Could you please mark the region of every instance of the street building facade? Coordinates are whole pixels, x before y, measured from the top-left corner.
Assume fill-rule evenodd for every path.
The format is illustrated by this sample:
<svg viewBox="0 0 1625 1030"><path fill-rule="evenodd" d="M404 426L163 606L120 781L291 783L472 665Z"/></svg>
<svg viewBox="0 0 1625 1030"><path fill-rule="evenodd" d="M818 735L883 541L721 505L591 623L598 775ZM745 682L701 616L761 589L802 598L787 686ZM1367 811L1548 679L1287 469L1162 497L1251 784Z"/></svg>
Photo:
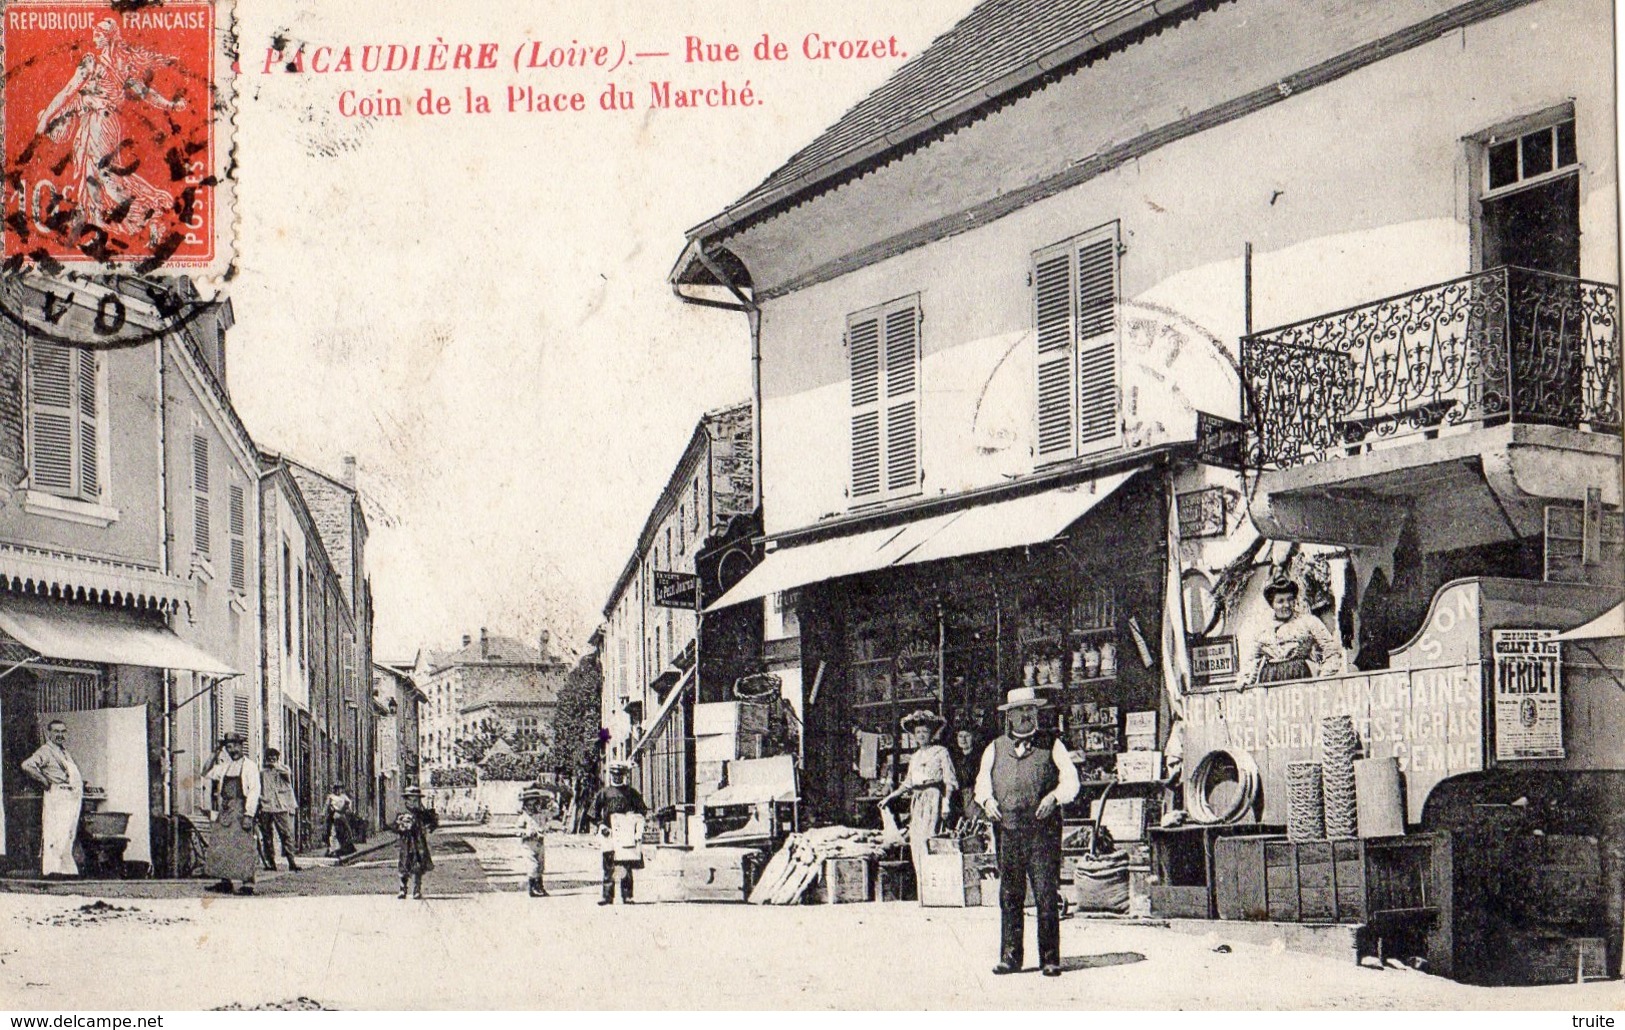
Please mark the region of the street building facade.
<svg viewBox="0 0 1625 1030"><path fill-rule="evenodd" d="M725 690L731 683L698 685L699 584L697 558L738 520L753 515L755 497L752 407L743 403L707 413L698 422L640 532L637 543L605 603L600 653L604 679L602 719L609 736L603 756L606 762L627 761L634 765L632 782L647 801L656 820L665 827L683 825L695 802L693 705L701 690Z"/></svg>
<svg viewBox="0 0 1625 1030"><path fill-rule="evenodd" d="M130 313L153 333L150 343L98 351L23 332L11 321L0 332L6 376L0 420L6 496L0 510L0 616L6 676L0 687L4 811L0 842L7 869L25 873L39 868L40 791L19 774L18 765L39 744L48 721L62 720L85 780L84 807L94 834L82 873L167 872L186 820L196 820L209 801L197 784L221 732L236 730L258 742L258 553L248 544L259 515L253 446L226 393L224 336L233 321L229 304L214 307L185 325L162 332L149 289L191 296L185 283L127 282L118 287ZM73 288L27 280L8 283L8 304L39 304L46 291L77 298Z"/></svg>
<svg viewBox="0 0 1625 1030"><path fill-rule="evenodd" d="M383 780L379 797L381 825L389 825L403 808L405 787L421 784L419 753L420 741L420 708L429 700L414 684L408 662L375 662L373 669L373 698L378 710L376 765Z"/></svg>
<svg viewBox="0 0 1625 1030"><path fill-rule="evenodd" d="M1572 46L1610 33L1609 7L1584 0L1353 6L1271 1L1075 6L1036 17L1030 5L987 0L758 187L692 232L672 278L684 299L745 312L751 330L764 556L706 612L764 603L767 638L797 641L803 808L810 821L872 826L908 759L898 720L924 706L981 747L997 733L997 703L1015 688L1037 689L1087 788L1067 816L1084 823L1106 784L1140 802L1113 831L1148 869L1198 838L1156 838L1163 768L1180 757L1193 821L1291 829L1294 767L1328 763L1330 720L1348 720L1352 753L1393 765L1400 832L1458 910L1415 901L1395 927L1437 971L1504 982L1551 937L1606 939L1617 972L1620 908L1607 855L1625 825L1625 722L1617 703L1618 639L1581 651L1556 639L1621 601L1617 178L1610 55ZM1578 864L1553 912L1507 905L1524 873L1554 884ZM1513 828L1488 817L1521 797L1546 806ZM1240 782L1235 811L1213 816L1205 805ZM1179 915L1191 896L1163 892L1161 915Z"/></svg>
<svg viewBox="0 0 1625 1030"><path fill-rule="evenodd" d="M419 759L426 771L474 765L459 754L458 741L473 741L488 720L492 729L507 727L543 738L549 734L552 708L571 662L552 648L549 634L543 630L535 647L511 637L495 634L482 627L478 639L466 634L459 649L447 652L424 649L417 654L411 675L426 699L419 713ZM543 719L534 725L519 719Z"/></svg>

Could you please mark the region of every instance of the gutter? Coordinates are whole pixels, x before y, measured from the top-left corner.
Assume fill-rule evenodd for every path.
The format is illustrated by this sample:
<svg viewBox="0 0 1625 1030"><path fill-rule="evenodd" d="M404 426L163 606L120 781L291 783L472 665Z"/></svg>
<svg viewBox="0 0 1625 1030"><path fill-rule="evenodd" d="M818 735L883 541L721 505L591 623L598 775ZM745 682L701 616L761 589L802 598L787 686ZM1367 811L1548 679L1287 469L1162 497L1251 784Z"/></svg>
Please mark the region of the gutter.
<svg viewBox="0 0 1625 1030"><path fill-rule="evenodd" d="M704 249L704 244L692 238L670 280L674 295L682 302L704 307L743 312L747 315L750 339L752 425L751 457L752 487L751 510L760 511L762 504L761 481L762 392L761 382L760 309ZM685 294L677 276L689 259L696 260L707 269L716 281L725 286L736 299L737 303L724 302Z"/></svg>

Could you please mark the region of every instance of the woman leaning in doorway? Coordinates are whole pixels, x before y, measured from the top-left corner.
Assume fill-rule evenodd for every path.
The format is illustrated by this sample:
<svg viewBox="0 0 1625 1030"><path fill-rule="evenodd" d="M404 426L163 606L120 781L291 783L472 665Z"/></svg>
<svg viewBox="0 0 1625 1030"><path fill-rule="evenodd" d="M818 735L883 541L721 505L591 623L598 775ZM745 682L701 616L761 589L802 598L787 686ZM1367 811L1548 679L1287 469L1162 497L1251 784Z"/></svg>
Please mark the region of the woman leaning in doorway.
<svg viewBox="0 0 1625 1030"><path fill-rule="evenodd" d="M908 735L914 748L902 784L879 803L883 808L902 796L910 796L910 820L908 828L908 842L917 879L921 874L928 839L938 834L947 819L951 800L959 787L952 756L946 747L935 742L946 720L934 712L922 708L904 717L900 724L902 731Z"/></svg>

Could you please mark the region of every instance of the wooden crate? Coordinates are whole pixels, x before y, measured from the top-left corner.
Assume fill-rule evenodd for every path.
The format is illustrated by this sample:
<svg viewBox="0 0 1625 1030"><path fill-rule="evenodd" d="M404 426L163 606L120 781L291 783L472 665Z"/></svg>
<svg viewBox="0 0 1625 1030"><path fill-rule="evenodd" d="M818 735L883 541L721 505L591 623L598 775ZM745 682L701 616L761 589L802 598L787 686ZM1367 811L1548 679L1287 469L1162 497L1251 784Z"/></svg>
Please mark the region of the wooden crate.
<svg viewBox="0 0 1625 1030"><path fill-rule="evenodd" d="M1292 842L1278 836L1220 839L1215 846L1215 902L1219 919L1322 923L1347 923L1364 922L1368 911L1366 853L1364 840Z"/></svg>
<svg viewBox="0 0 1625 1030"><path fill-rule="evenodd" d="M1150 898L1152 914L1161 917L1212 919L1219 917L1216 901L1218 875L1215 849L1227 841L1238 839L1257 839L1268 830L1254 825L1217 825L1151 829L1148 861L1152 867ZM1131 848L1131 863L1139 863Z"/></svg>
<svg viewBox="0 0 1625 1030"><path fill-rule="evenodd" d="M831 904L865 902L873 900L873 879L870 860L862 857L825 859L818 889L822 900Z"/></svg>
<svg viewBox="0 0 1625 1030"><path fill-rule="evenodd" d="M1363 842L1356 840L1343 841L1273 842L1264 844L1266 906L1271 920L1285 922L1344 923L1365 921L1365 879Z"/></svg>

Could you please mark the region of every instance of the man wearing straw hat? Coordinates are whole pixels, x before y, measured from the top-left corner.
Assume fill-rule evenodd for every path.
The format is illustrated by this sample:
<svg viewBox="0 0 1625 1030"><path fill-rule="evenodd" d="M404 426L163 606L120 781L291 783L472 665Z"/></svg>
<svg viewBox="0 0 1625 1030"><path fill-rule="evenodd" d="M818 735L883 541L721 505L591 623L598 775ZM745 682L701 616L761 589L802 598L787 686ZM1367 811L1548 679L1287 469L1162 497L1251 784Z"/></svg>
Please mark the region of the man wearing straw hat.
<svg viewBox="0 0 1625 1030"><path fill-rule="evenodd" d="M993 973L1001 976L1023 969L1025 891L1030 881L1037 908L1037 935L1042 974L1053 977L1061 974L1059 942L1059 890L1061 847L1061 807L1076 798L1080 784L1070 755L1060 739L1039 736L1038 711L1049 703L1028 686L1009 690L1006 703L998 707L1005 715L1005 732L984 749L974 795L995 826L1000 884L1001 932L1000 960Z"/></svg>

